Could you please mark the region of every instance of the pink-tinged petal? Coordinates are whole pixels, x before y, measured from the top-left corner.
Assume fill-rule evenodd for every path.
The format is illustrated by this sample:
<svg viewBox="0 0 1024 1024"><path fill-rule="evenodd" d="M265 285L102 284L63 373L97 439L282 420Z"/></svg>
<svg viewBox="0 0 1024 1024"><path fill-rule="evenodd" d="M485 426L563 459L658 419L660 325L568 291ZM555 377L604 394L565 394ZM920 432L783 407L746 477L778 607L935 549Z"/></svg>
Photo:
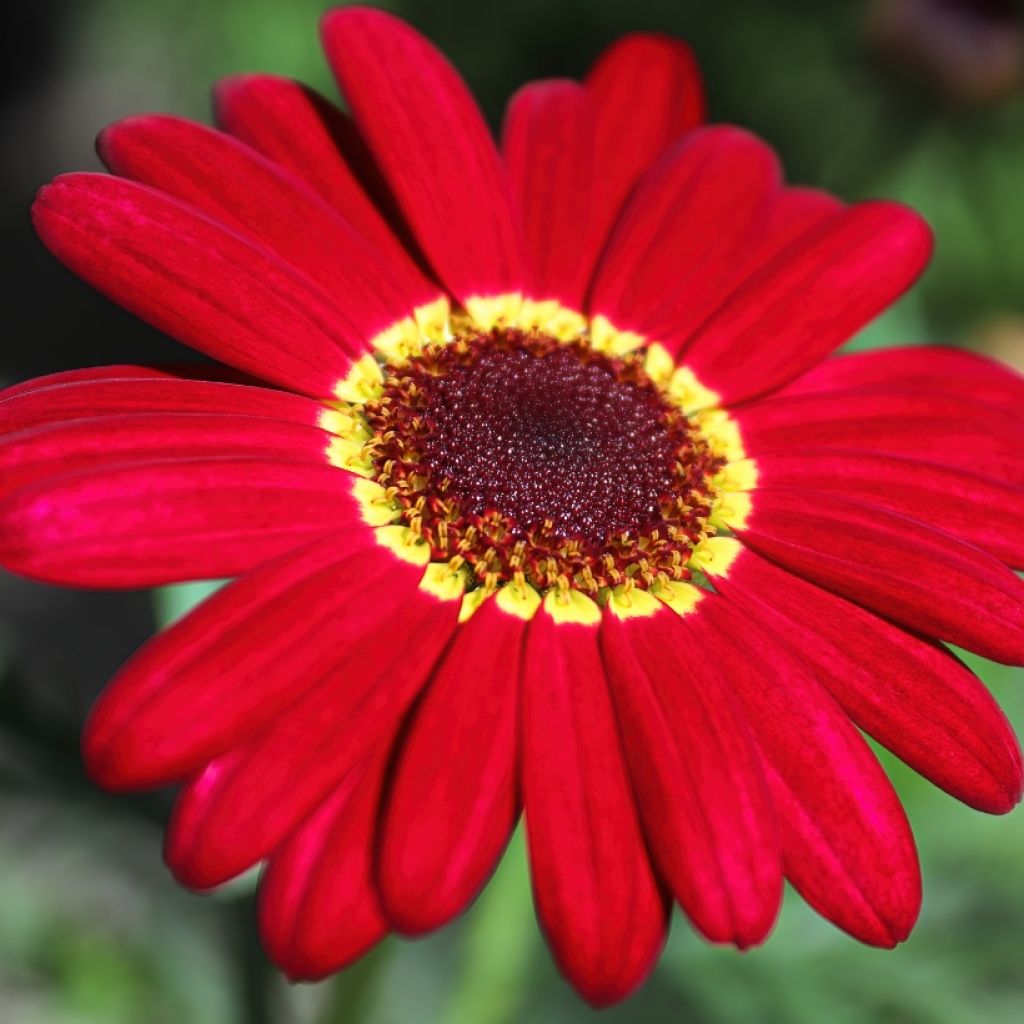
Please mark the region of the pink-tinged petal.
<svg viewBox="0 0 1024 1024"><path fill-rule="evenodd" d="M988 479L954 467L892 456L839 450L776 452L757 458L758 484L775 489L789 489L795 493L824 491L896 512L945 531L962 540L982 548L1010 566L1024 569L1024 487Z"/></svg>
<svg viewBox="0 0 1024 1024"><path fill-rule="evenodd" d="M441 599L421 588L408 596L398 612L361 635L352 636L329 673L244 748L240 757L229 753L226 770L219 771L219 759L210 764L216 778L212 784L200 779L183 790L169 828L165 859L180 882L200 890L221 884L264 858L375 750L391 743L407 709L427 679L456 626L459 600Z"/></svg>
<svg viewBox="0 0 1024 1024"><path fill-rule="evenodd" d="M35 228L50 251L79 276L126 309L193 348L263 379L319 397L331 396L338 381L348 373L353 355L363 350L369 339L347 325L319 290L265 250L205 216L200 211L144 186L106 175L74 174L60 177L40 192L32 211Z"/></svg>
<svg viewBox="0 0 1024 1024"><path fill-rule="evenodd" d="M438 928L462 911L473 900L493 870L513 828L518 811L516 772L519 704L519 673L526 619L503 610L500 600L488 599L460 629L415 712L400 745L385 806L377 867L381 897L390 923L398 930L412 935Z"/></svg>
<svg viewBox="0 0 1024 1024"><path fill-rule="evenodd" d="M568 80L533 81L513 95L506 111L501 144L511 187L522 222L529 271L524 289L530 298L541 300L555 299L568 309L582 311L587 285L604 236L592 214L596 176L593 102L583 86Z"/></svg>
<svg viewBox="0 0 1024 1024"><path fill-rule="evenodd" d="M554 956L565 976L590 1003L603 1006L621 999L636 988L653 968L666 934L666 908L649 863L626 770L607 681L598 646L596 624L558 623L543 608L529 625L525 654L522 780L531 871L538 917Z"/></svg>
<svg viewBox="0 0 1024 1024"><path fill-rule="evenodd" d="M812 676L797 655L778 642L760 623L761 616L741 614L727 601L711 597L703 603L705 615L694 623L704 656L716 666L745 711L763 755L780 825L786 874L804 898L822 914L863 941L888 948L905 939L916 921L921 901L921 879L913 838L903 809L876 757L824 688Z"/></svg>
<svg viewBox="0 0 1024 1024"><path fill-rule="evenodd" d="M824 361L788 384L783 392L787 395L816 394L862 389L883 388L965 395L1019 418L1024 412L1024 376L1010 366L978 353L943 346L914 346L840 355Z"/></svg>
<svg viewBox="0 0 1024 1024"><path fill-rule="evenodd" d="M82 748L89 774L104 787L117 790L149 788L177 781L199 770L210 759L243 742L285 710L332 670L359 638L399 611L417 586L422 570L389 556L368 530L352 530L330 535L251 572L221 589L196 609L145 645L122 669L102 695L87 722Z"/></svg>
<svg viewBox="0 0 1024 1024"><path fill-rule="evenodd" d="M733 271L744 256L780 183L780 168L774 152L751 134L729 126L699 130L665 156L642 178L617 223L597 269L589 297L589 313L604 316L618 328L652 336L674 353L719 304L734 284Z"/></svg>
<svg viewBox="0 0 1024 1024"><path fill-rule="evenodd" d="M605 237L635 183L669 146L702 123L705 113L704 91L695 57L689 46L680 40L654 33L631 33L616 41L599 56L584 83L597 109L596 144L598 176L593 216L601 241Z"/></svg>
<svg viewBox="0 0 1024 1024"><path fill-rule="evenodd" d="M1003 663L1024 663L1024 581L990 555L943 532L898 514L821 492L801 493L758 487L753 509L739 536L757 552L797 574L926 635L958 645Z"/></svg>
<svg viewBox="0 0 1024 1024"><path fill-rule="evenodd" d="M704 648L702 625L692 621L703 617L702 602L683 619L664 606L650 616L621 619L607 607L602 628L602 647L643 827L656 864L693 924L711 941L731 942L743 949L764 939L775 921L782 895L782 866L777 834L759 753L731 691L731 681Z"/></svg>
<svg viewBox="0 0 1024 1024"><path fill-rule="evenodd" d="M256 458L209 458L85 470L32 484L0 503L0 563L11 571L42 581L89 587L137 588L187 580L234 576L327 533L364 526L351 486L357 478L334 467Z"/></svg>
<svg viewBox="0 0 1024 1024"><path fill-rule="evenodd" d="M959 395L871 389L860 392L801 395L783 398L776 397L734 410L747 454L756 457L767 453L842 449L852 451L877 452L946 465L998 481L1024 486L1024 429L1018 420L998 409Z"/></svg>
<svg viewBox="0 0 1024 1024"><path fill-rule="evenodd" d="M865 202L840 212L804 234L748 279L684 347L681 358L702 384L730 404L773 390L820 361L898 298L911 285L923 269L931 253L931 233L923 220L909 209L890 202Z"/></svg>
<svg viewBox="0 0 1024 1024"><path fill-rule="evenodd" d="M389 268L389 277L402 294L412 297L415 306L431 301L438 288L419 268L357 178L343 152L343 139L355 131L349 119L329 101L299 82L271 75L239 75L221 80L214 91L217 120L224 129L302 179L363 236Z"/></svg>
<svg viewBox="0 0 1024 1024"><path fill-rule="evenodd" d="M50 383L52 378L46 377L0 393L0 433L12 433L77 419L120 416L144 413L214 415L258 417L311 426L319 424L325 406L306 397L263 387L179 377L176 373L115 374L112 368L99 368L95 371L74 371L75 377Z"/></svg>
<svg viewBox="0 0 1024 1024"><path fill-rule="evenodd" d="M268 956L293 980L317 980L346 967L378 943L389 930L373 881L373 852L387 747L360 763L305 822L275 850L261 879L258 903L259 929Z"/></svg>
<svg viewBox="0 0 1024 1024"><path fill-rule="evenodd" d="M419 245L435 270L459 301L518 291L523 283L522 246L505 174L486 123L459 74L435 48L409 26L388 13L364 7L350 7L329 12L322 21L322 37L329 62L365 140L389 184Z"/></svg>
<svg viewBox="0 0 1024 1024"><path fill-rule="evenodd" d="M993 813L1006 813L1021 799L1023 781L1021 751L1009 723L981 682L941 645L916 636L850 602L773 565L750 550L745 549L724 577L714 577L715 588L769 628L787 650L795 651L857 725L938 786L977 809Z"/></svg>
<svg viewBox="0 0 1024 1024"><path fill-rule="evenodd" d="M332 435L318 428L273 419L231 415L140 413L121 416L75 419L6 435L0 438L0 500L34 482L81 470L98 471L127 464L194 460L212 457L261 458L325 465Z"/></svg>
<svg viewBox="0 0 1024 1024"><path fill-rule="evenodd" d="M198 208L206 214L259 243L321 289L328 302L336 308L347 327L370 339L410 314L416 306L439 299L439 290L405 292L397 285L387 260L324 200L297 177L230 136L194 122L165 115L143 115L112 124L99 137L98 148L104 162L114 173L156 188Z"/></svg>

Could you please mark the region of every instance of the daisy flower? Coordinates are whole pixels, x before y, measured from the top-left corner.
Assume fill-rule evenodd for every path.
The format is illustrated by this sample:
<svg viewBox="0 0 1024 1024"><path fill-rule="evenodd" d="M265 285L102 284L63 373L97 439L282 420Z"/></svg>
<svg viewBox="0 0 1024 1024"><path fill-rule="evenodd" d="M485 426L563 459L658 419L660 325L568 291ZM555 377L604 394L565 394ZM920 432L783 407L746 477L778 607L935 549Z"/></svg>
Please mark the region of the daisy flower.
<svg viewBox="0 0 1024 1024"><path fill-rule="evenodd" d="M129 588L227 576L237 578L134 655L99 701L84 731L85 764L99 784L118 791L181 784L166 843L166 862L184 885L208 890L263 861L258 922L268 953L292 978L316 979L344 967L392 931L412 936L442 926L473 901L523 814L538 918L561 972L595 1005L622 999L653 969L675 902L708 940L748 947L769 934L786 878L815 909L864 942L891 947L910 933L922 892L913 839L900 803L860 729L960 800L989 813L1007 812L1022 795L1021 751L998 705L943 641L1009 664L1024 658L1024 520L1024 380L991 361L933 346L834 357L834 351L913 283L930 257L931 233L918 215L891 201L853 204L786 183L768 145L734 126L703 127L702 88L688 47L664 36L628 35L600 56L585 81L533 81L510 100L498 148L458 73L410 26L376 9L342 8L323 19L323 42L352 117L296 82L263 75L227 79L216 88L217 130L171 116L134 116L103 131L98 148L112 174L66 174L40 191L33 217L43 243L72 270L124 308L231 369L118 366L67 372L11 388L2 396L0 562L24 576L75 586Z"/></svg>

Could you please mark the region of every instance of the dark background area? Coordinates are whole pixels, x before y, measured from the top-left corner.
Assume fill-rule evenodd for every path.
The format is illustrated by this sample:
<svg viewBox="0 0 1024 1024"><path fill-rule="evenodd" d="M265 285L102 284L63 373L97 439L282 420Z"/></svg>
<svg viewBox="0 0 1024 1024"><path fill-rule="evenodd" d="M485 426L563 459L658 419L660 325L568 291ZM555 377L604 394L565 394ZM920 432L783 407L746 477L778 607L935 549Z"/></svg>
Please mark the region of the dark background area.
<svg viewBox="0 0 1024 1024"><path fill-rule="evenodd" d="M202 584L151 594L94 594L45 588L0 575L0 1007L4 1024L159 1024L187 1019L213 1024L322 1021L438 1021L449 1024L585 1020L590 1014L553 972L533 923L520 848L515 847L482 901L454 928L418 944L387 942L368 962L329 985L289 990L262 960L252 936L251 879L216 897L202 899L177 890L159 861L160 829L169 797L111 798L92 789L78 766L77 733L88 706L119 663L155 629L206 592ZM979 349L1024 368L1024 44L1020 6L1011 2L894 0L865 3L530 0L486 6L466 0L389 3L439 43L461 69L496 126L506 97L528 77L581 75L602 47L627 30L659 29L690 40L704 67L712 120L743 123L779 148L791 179L831 189L847 199L886 195L921 209L937 232L937 258L919 288L854 342L859 348L936 341ZM104 124L131 113L160 109L208 120L208 87L223 74L260 70L293 75L335 95L316 41L316 19L326 4L309 0L21 0L5 9L0 86L0 231L3 235L5 332L0 352L0 385L72 366L188 359L183 349L112 306L62 269L34 238L27 214L35 188L62 171L98 168L91 141ZM1024 1019L1020 934L1024 925L1024 819L974 815L889 761L921 843L927 896L920 926L909 942L894 954L865 949L832 929L792 898L768 947L744 955L705 946L679 921L663 963L641 996L604 1016L609 1021L777 1022L1014 1022ZM972 660L1020 728L1024 726L1023 674Z"/></svg>

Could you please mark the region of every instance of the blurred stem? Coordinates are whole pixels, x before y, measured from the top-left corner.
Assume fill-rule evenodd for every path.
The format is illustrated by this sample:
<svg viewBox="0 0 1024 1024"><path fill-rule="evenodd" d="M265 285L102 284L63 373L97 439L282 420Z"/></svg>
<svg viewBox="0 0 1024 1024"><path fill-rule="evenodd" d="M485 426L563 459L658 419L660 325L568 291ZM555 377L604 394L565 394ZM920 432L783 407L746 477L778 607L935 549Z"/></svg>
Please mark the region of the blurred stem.
<svg viewBox="0 0 1024 1024"><path fill-rule="evenodd" d="M371 1019L370 1014L380 979L391 953L392 941L385 940L369 953L327 983L328 993L318 1024L361 1024Z"/></svg>
<svg viewBox="0 0 1024 1024"><path fill-rule="evenodd" d="M270 1006L270 983L272 975L272 968L260 944L254 918L253 900L243 899L230 902L226 907L233 933L233 941L238 969L241 998L241 1011L240 1020L246 1024L273 1024Z"/></svg>
<svg viewBox="0 0 1024 1024"><path fill-rule="evenodd" d="M517 1019L522 996L530 987L530 968L536 943L537 932L531 895L523 828L519 826L493 879L473 909L466 938L466 953L461 977L439 1018L441 1024L500 1024Z"/></svg>

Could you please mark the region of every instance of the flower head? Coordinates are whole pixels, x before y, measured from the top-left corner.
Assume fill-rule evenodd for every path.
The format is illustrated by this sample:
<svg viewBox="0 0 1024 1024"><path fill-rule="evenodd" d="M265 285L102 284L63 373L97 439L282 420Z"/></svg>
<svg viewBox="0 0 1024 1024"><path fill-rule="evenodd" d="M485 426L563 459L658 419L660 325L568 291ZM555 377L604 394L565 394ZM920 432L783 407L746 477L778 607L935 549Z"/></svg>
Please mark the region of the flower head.
<svg viewBox="0 0 1024 1024"><path fill-rule="evenodd" d="M700 83L688 48L662 36L630 35L603 54L586 80L530 83L510 101L499 151L456 71L411 28L381 11L351 7L326 16L322 35L353 120L296 82L263 76L228 79L216 91L219 131L167 116L131 117L101 134L99 151L114 175L68 174L42 190L33 213L42 240L70 268L132 312L233 369L120 366L58 374L2 395L2 563L38 580L131 588L199 578L238 577L128 662L92 713L83 743L89 772L114 790L182 783L165 855L178 879L204 890L264 860L259 923L270 955L294 978L317 978L345 966L392 930L412 935L443 925L475 898L524 811L537 912L560 969L595 1004L623 998L654 966L675 900L708 939L748 947L770 932L785 876L816 909L863 941L889 947L906 937L919 910L920 880L912 836L897 798L858 726L958 798L989 812L1006 812L1022 795L1021 751L991 696L940 640L1007 662L1024 663L1024 585L1007 566L1024 567L1024 381L996 363L932 347L833 357L832 352L912 284L931 252L929 230L915 213L888 201L853 204L783 183L777 158L761 140L733 127L704 127Z"/></svg>

